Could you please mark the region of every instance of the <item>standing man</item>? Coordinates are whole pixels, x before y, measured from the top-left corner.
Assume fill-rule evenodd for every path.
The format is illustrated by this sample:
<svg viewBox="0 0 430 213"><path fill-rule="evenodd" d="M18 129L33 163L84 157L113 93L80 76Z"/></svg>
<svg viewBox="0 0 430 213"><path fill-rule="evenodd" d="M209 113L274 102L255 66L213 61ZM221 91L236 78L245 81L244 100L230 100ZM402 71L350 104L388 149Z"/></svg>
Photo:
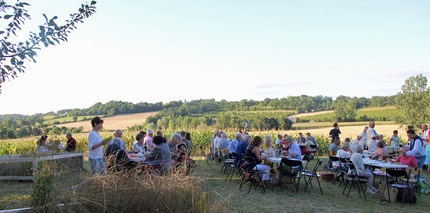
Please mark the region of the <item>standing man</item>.
<svg viewBox="0 0 430 213"><path fill-rule="evenodd" d="M369 127L366 133L366 143L368 147L368 150L372 152L375 152L377 148L377 144L378 140L379 137L374 128L375 127L375 123L374 121L370 121L369 123Z"/></svg>
<svg viewBox="0 0 430 213"><path fill-rule="evenodd" d="M341 133L340 129L339 128L338 123L334 123L333 126L334 128L330 130L329 134L332 139L332 143L334 142L336 138L338 138Z"/></svg>
<svg viewBox="0 0 430 213"><path fill-rule="evenodd" d="M422 168L425 160L425 154L424 143L422 139L417 135L416 136L415 130L411 129L410 128L407 132L408 139L410 140L410 151L406 152L406 155L409 156L413 156L416 158L418 165L418 169Z"/></svg>
<svg viewBox="0 0 430 213"><path fill-rule="evenodd" d="M154 133L152 129L148 129L147 131L147 135L144 140L144 144L147 146L148 150L148 151L152 151L155 147L156 146L153 142L153 133Z"/></svg>
<svg viewBox="0 0 430 213"><path fill-rule="evenodd" d="M68 140L66 144L66 147L65 151L68 152L75 152L76 148L76 140L72 137L72 133L71 132L67 132L66 135L66 137Z"/></svg>
<svg viewBox="0 0 430 213"><path fill-rule="evenodd" d="M88 148L89 152L88 156L92 173L94 175L102 174L106 174L106 170L105 163L103 157L103 146L108 143L110 139L105 139L104 141L99 133L99 132L103 127L103 121L100 117L96 116L91 120L91 124L93 128L90 132L88 136Z"/></svg>
<svg viewBox="0 0 430 213"><path fill-rule="evenodd" d="M367 139L367 134L368 126L365 126L363 131L359 134L360 138L359 140L359 144L362 144L364 148L367 148L367 142L366 137Z"/></svg>

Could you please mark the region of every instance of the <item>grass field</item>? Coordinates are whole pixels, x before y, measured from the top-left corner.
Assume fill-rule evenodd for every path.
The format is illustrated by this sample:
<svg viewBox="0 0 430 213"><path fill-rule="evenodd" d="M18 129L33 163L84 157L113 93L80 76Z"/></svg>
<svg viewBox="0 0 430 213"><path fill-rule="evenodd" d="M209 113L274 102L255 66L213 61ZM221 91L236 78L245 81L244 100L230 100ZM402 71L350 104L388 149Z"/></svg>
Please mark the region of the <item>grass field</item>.
<svg viewBox="0 0 430 213"><path fill-rule="evenodd" d="M65 117L63 118L55 118L45 119L44 124L51 125L52 125L56 122L63 123L69 122L73 122L73 117ZM80 122L78 121L83 121L87 119L93 117L91 116L77 116L77 121Z"/></svg>
<svg viewBox="0 0 430 213"><path fill-rule="evenodd" d="M128 114L122 115L118 115L110 117L103 118L104 122L103 126L105 130L125 129L128 127L138 124L143 124L145 121L147 117L151 116L156 114L158 112L148 112L144 113ZM74 127L78 127L82 126L83 127L83 131L89 131L92 129L90 121L80 121L82 122L78 122L63 124L58 124L57 126L59 127L64 126L68 128Z"/></svg>
<svg viewBox="0 0 430 213"><path fill-rule="evenodd" d="M424 195L418 196L417 204L410 206L407 204L401 210L399 202L390 203L386 202L379 204L380 192L373 196L367 195L367 200L359 196L356 190L353 189L348 200L342 193L342 188L325 181L321 182L324 195L320 194L319 189L315 179L312 187L305 193L301 190L296 194L293 186L286 184L282 184L278 192L270 188L266 189L266 193L263 193L261 189L253 189L247 194L247 185L243 186L242 190L239 190L239 183L235 179L232 181L225 181L226 174L220 174L221 164L217 163L208 163L199 158L197 166L191 175L201 178L204 182L203 188L208 194L212 201L223 202L228 206L228 212L235 212L239 213L244 212L250 213L273 212L363 212L428 212L428 207L430 203L429 195ZM26 207L30 204L30 198L33 182L0 181L0 209L6 209ZM73 173L64 178L65 183L61 186L65 188L78 183L84 179L88 172L81 173ZM309 168L313 168L315 160L310 163ZM374 184L376 188L380 179L376 179ZM430 176L424 173L424 177L429 180ZM84 166L89 169L88 161ZM300 188L303 189L303 181L302 179ZM318 171L324 171L321 167ZM283 179L283 183L287 181L287 179ZM327 159L323 158L325 164Z"/></svg>

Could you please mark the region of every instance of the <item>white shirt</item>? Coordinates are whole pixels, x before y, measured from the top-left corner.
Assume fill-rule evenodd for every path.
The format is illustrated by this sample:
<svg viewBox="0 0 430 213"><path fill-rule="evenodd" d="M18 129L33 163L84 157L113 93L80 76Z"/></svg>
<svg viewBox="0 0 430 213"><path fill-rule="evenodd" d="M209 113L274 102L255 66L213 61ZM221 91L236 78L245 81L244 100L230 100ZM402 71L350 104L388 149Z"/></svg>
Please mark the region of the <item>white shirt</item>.
<svg viewBox="0 0 430 213"><path fill-rule="evenodd" d="M95 149L92 149L93 146L103 141L103 140L101 136L97 131L93 130L92 129L88 136L88 148L89 152L88 157L90 159L96 159L103 158L103 148L104 146L102 145Z"/></svg>
<svg viewBox="0 0 430 213"><path fill-rule="evenodd" d="M359 142L359 144L364 145L362 146L366 145L367 132L364 132L364 131L360 133L361 138Z"/></svg>
<svg viewBox="0 0 430 213"><path fill-rule="evenodd" d="M216 137L214 138L213 147L213 152L216 153L217 151L218 145L218 141L222 138L218 137Z"/></svg>
<svg viewBox="0 0 430 213"><path fill-rule="evenodd" d="M429 131L429 129L425 130L421 136L422 140L426 142L428 141Z"/></svg>
<svg viewBox="0 0 430 213"><path fill-rule="evenodd" d="M336 157L341 158L350 158L350 154L344 150L343 149L339 149L337 153ZM333 167L339 167L339 162L341 161L337 161L332 163Z"/></svg>
<svg viewBox="0 0 430 213"><path fill-rule="evenodd" d="M359 143L361 142L357 139L354 139L352 143L350 145L350 149L352 153L356 152L356 149L357 145L361 144Z"/></svg>
<svg viewBox="0 0 430 213"><path fill-rule="evenodd" d="M418 139L412 139L411 142L412 144L414 141L414 145L413 149L407 152L406 153L407 156L411 156L420 157L425 156L425 152L426 152L423 145L424 145L424 142Z"/></svg>
<svg viewBox="0 0 430 213"><path fill-rule="evenodd" d="M353 153L351 156L350 161L351 159L351 161L354 165L359 175L363 172L364 172L365 168L364 167L362 154L358 153Z"/></svg>
<svg viewBox="0 0 430 213"><path fill-rule="evenodd" d="M376 151L376 145L378 141L376 140L378 139L372 139L372 137L376 137L377 135L376 131L373 128L369 127L366 133L366 142L369 150L374 151L372 152Z"/></svg>

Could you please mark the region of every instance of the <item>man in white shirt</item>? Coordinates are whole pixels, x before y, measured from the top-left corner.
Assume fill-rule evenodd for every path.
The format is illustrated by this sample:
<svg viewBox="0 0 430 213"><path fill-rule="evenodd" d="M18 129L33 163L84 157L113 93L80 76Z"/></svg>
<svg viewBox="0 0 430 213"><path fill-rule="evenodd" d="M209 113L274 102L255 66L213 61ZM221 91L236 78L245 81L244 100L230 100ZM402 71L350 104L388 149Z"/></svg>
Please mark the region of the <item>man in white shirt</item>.
<svg viewBox="0 0 430 213"><path fill-rule="evenodd" d="M367 133L368 127L369 126L365 126L364 130L359 134L360 136L359 144L361 144L365 147L367 147L366 140Z"/></svg>
<svg viewBox="0 0 430 213"><path fill-rule="evenodd" d="M221 133L218 129L215 133L215 138L213 140L213 145L212 143L213 147L213 153L216 154L217 154L218 141L221 139Z"/></svg>
<svg viewBox="0 0 430 213"><path fill-rule="evenodd" d="M418 169L422 168L424 164L425 158L426 157L425 154L424 143L420 137L416 135L415 130L411 129L409 130L407 130L407 135L410 141L410 151L406 152L406 155L409 156L413 156L416 158L418 165Z"/></svg>
<svg viewBox="0 0 430 213"><path fill-rule="evenodd" d="M99 132L103 127L103 121L100 117L96 116L91 120L91 124L93 128L90 132L88 136L88 149L89 151L88 156L92 173L94 175L102 174L106 174L106 170L105 163L103 157L103 148L105 144L109 142L109 139L103 140Z"/></svg>
<svg viewBox="0 0 430 213"><path fill-rule="evenodd" d="M374 127L375 127L375 123L374 121L370 121L369 123L369 127L366 133L366 143L368 147L368 150L372 152L375 152L377 148L376 143L377 145L378 139L378 135L375 130Z"/></svg>

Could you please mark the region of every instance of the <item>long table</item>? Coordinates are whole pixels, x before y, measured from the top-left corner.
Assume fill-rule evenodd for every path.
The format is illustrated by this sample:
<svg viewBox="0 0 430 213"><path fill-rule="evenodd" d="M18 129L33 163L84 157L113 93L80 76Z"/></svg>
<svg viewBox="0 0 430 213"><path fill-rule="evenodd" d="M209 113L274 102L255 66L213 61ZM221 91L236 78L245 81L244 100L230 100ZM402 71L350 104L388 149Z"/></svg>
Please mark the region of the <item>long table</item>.
<svg viewBox="0 0 430 213"><path fill-rule="evenodd" d="M368 158L363 158L363 164L368 166L375 167L383 168L388 169L386 168L393 169L404 169L410 167L407 165L401 164L397 164L389 162L383 162L376 160L375 160Z"/></svg>

